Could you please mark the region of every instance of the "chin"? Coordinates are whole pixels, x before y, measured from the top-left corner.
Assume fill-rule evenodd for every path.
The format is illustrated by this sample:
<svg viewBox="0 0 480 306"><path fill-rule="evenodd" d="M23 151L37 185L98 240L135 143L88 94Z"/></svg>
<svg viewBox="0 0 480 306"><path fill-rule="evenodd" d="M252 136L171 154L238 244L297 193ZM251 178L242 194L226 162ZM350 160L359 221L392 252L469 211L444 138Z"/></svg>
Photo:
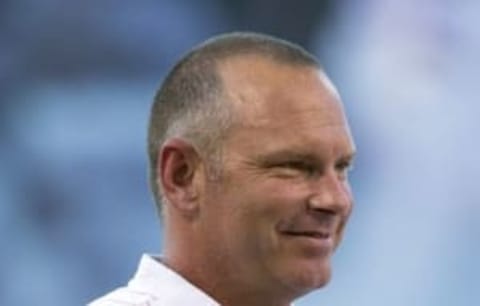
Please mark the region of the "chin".
<svg viewBox="0 0 480 306"><path fill-rule="evenodd" d="M330 264L328 260L319 264L318 262L315 264L310 263L299 266L296 267L295 271L292 271L290 282L290 287L296 291L298 296L306 294L311 291L321 288L327 285L330 280L331 276L331 269Z"/></svg>

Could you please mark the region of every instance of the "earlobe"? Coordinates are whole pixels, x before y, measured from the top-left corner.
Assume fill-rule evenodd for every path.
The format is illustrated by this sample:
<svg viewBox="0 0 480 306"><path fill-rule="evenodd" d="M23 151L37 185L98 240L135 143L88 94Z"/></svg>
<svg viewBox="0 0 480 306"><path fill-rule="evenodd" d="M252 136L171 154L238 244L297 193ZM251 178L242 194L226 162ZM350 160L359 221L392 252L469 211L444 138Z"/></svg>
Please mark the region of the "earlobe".
<svg viewBox="0 0 480 306"><path fill-rule="evenodd" d="M157 168L157 176L162 187L164 195L168 200L169 204L184 213L190 214L194 212L198 209L198 191L194 181L199 163L199 157L197 152L191 144L182 139L174 138L166 141L159 152L159 162Z"/></svg>

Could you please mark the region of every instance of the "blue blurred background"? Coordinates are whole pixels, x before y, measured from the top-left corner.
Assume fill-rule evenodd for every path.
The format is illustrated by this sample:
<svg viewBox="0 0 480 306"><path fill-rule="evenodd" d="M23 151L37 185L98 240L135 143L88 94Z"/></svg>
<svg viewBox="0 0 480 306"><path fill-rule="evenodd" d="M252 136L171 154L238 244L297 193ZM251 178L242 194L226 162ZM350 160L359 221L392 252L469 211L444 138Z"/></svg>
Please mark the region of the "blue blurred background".
<svg viewBox="0 0 480 306"><path fill-rule="evenodd" d="M157 219L147 184L145 143L147 118L153 94L170 66L193 45L214 34L234 30L253 30L277 35L301 44L318 56L343 96L360 153L351 180L356 196L356 205L345 241L335 257L333 279L329 286L300 300L296 305L377 306L465 306L480 305L480 200L478 142L480 106L478 102L480 35L480 1L378 0L359 1L219 0L190 1L184 0L128 1L2 0L0 6L0 305L80 305L126 282L134 271L142 252L161 252L161 225Z"/></svg>

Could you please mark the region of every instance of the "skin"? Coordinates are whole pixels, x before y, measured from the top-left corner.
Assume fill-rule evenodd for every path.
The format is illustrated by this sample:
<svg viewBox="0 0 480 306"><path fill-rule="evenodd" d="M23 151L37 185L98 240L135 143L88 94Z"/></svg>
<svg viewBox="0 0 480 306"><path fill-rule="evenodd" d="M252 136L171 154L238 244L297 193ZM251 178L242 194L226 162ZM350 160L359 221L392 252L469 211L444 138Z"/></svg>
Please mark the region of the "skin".
<svg viewBox="0 0 480 306"><path fill-rule="evenodd" d="M222 145L223 170L220 178L212 180L199 153L185 140L174 138L166 142L161 150L159 176L167 201L165 208L165 263L171 267L223 305L264 305L279 306L288 305L295 299L315 289L323 287L330 279L330 262L332 254L339 243L352 208L352 197L347 174L355 149L338 95L326 77L315 68L281 64L259 56L243 56L227 59L219 68L227 92L226 99L232 102L239 117Z"/></svg>

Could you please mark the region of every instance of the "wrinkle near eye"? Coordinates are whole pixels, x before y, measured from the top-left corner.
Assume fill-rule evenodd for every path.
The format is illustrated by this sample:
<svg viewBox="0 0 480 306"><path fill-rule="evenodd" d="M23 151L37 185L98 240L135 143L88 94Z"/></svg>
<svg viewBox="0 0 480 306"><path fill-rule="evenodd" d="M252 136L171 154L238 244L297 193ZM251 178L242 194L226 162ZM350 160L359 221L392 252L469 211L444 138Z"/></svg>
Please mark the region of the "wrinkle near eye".
<svg viewBox="0 0 480 306"><path fill-rule="evenodd" d="M241 161L241 166L244 170L248 172L252 179L256 179L256 178L265 176L266 171L267 172L268 168L263 164L259 161L257 159L253 158L254 159L245 159Z"/></svg>

